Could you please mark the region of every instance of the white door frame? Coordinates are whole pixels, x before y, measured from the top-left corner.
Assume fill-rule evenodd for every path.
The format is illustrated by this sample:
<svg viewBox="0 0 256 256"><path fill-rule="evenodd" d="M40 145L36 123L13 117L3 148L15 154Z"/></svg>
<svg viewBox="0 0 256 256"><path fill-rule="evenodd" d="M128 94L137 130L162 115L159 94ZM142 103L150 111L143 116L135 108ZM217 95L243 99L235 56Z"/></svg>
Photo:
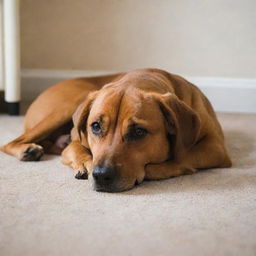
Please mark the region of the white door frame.
<svg viewBox="0 0 256 256"><path fill-rule="evenodd" d="M19 103L21 99L20 78L20 31L19 8L20 0L2 0L1 4L3 8L2 9L2 13L3 17L2 22L2 31L3 39L1 43L4 45L2 46L3 52L2 57L4 60L2 61L3 65L3 74L2 79L4 87L5 93L5 100L8 105L8 110L9 114L13 115L17 115L19 112Z"/></svg>

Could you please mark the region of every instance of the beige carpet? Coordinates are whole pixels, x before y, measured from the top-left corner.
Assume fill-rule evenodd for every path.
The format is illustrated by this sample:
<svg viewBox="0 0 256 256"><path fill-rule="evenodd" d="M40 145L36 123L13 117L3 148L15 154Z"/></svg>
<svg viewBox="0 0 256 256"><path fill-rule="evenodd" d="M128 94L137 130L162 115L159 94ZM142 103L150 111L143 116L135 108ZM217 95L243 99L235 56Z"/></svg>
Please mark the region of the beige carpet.
<svg viewBox="0 0 256 256"><path fill-rule="evenodd" d="M47 156L40 162L21 162L0 152L0 195L1 199L0 222L0 256L23 255L88 255L103 256L114 255L129 256L190 255L202 256L213 255L237 255L242 256L256 256L256 115L220 114L219 118L225 130L227 143L234 165L232 169L216 169L202 172L191 176L187 176L156 182L145 182L140 186L128 192L116 194L93 192L86 181L74 179L71 169L60 164L59 157ZM4 143L18 135L21 131L23 118L0 115L0 144Z"/></svg>

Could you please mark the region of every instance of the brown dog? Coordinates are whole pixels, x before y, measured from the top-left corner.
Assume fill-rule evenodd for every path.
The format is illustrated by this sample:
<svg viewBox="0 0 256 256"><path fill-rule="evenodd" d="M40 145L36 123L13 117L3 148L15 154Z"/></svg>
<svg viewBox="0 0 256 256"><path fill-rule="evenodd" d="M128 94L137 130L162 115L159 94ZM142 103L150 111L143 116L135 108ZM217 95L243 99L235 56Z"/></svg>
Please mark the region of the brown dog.
<svg viewBox="0 0 256 256"><path fill-rule="evenodd" d="M87 178L87 173L91 174L94 186L97 191L121 191L129 189L147 179L161 179L193 173L198 169L221 167L231 167L231 162L224 145L224 138L222 130L211 105L207 99L198 88L179 76L156 69L144 69L121 74L90 78L82 78L69 80L56 84L41 94L30 107L25 117L25 133L16 139L2 147L2 151L14 156L23 161L32 161L39 160L43 153L62 154L62 162L74 169L77 178ZM71 142L68 140L71 129ZM73 115L73 125L71 121Z"/></svg>

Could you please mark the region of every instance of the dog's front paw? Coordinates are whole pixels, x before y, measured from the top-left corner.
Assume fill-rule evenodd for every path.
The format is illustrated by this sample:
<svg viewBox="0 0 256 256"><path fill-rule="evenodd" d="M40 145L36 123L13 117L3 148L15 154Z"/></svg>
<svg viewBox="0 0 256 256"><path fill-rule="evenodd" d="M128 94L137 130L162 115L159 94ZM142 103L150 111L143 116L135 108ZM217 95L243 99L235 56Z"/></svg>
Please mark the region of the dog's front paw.
<svg viewBox="0 0 256 256"><path fill-rule="evenodd" d="M77 171L76 175L75 173L75 178L78 179L88 179L88 174L87 170L82 170L84 171Z"/></svg>
<svg viewBox="0 0 256 256"><path fill-rule="evenodd" d="M72 166L74 171L75 171L75 178L78 179L88 179L89 171L91 167L91 160L90 162L86 161L88 162L77 164L75 164Z"/></svg>
<svg viewBox="0 0 256 256"><path fill-rule="evenodd" d="M185 167L183 168L182 168L184 176L185 175L189 175L194 174L197 170L195 168L189 167Z"/></svg>
<svg viewBox="0 0 256 256"><path fill-rule="evenodd" d="M22 161L39 161L42 156L43 156L44 152L43 147L39 145L35 144L30 144L21 155L19 159Z"/></svg>

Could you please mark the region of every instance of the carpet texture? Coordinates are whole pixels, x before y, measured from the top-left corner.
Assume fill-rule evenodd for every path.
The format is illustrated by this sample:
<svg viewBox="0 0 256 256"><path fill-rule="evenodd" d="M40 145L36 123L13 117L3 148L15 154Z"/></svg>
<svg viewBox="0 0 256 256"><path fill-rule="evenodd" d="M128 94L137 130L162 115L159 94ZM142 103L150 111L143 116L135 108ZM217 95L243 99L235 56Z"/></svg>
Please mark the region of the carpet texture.
<svg viewBox="0 0 256 256"><path fill-rule="evenodd" d="M101 256L120 255L124 256L189 255L201 256L216 255L231 255L256 256L256 248L256 115L219 114L219 119L224 129L227 146L233 161L233 167L229 169L214 169L200 172L190 176L184 176L162 181L146 182L130 191L115 194L92 191L87 181L75 179L71 170L60 163L59 156L45 156L41 162L20 162L16 159L0 152L0 195L1 199L0 222L0 256L23 255L29 256L46 255L90 255ZM0 144L5 143L19 135L22 130L23 117L10 117L6 115L0 115Z"/></svg>

